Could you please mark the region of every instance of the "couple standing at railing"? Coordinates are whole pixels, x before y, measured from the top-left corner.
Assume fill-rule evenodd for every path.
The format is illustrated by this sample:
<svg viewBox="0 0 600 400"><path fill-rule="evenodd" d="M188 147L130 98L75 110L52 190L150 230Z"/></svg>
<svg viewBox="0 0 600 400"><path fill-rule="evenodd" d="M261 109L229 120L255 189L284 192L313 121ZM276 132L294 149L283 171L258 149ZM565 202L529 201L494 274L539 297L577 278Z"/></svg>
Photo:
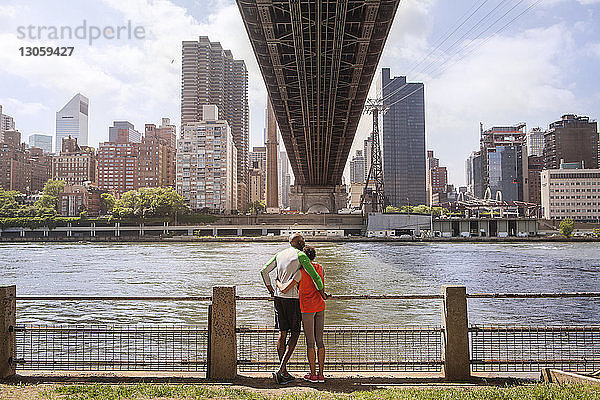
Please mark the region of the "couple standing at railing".
<svg viewBox="0 0 600 400"><path fill-rule="evenodd" d="M324 382L323 372L325 357L325 350L323 338L325 302L328 296L324 290L323 267L314 261L317 252L312 246L305 246L304 236L295 233L290 239L291 247L276 254L261 270L262 279L274 300L275 316L275 325L279 332L277 350L280 362L279 369L272 375L278 384L289 383L295 379L287 370L287 364L296 346L300 333L302 323L306 340L307 354L310 368L310 372L305 375L304 379L311 382ZM274 288L270 275L273 270L276 275L276 283ZM316 365L318 356L318 374ZM318 350L315 354L315 344Z"/></svg>

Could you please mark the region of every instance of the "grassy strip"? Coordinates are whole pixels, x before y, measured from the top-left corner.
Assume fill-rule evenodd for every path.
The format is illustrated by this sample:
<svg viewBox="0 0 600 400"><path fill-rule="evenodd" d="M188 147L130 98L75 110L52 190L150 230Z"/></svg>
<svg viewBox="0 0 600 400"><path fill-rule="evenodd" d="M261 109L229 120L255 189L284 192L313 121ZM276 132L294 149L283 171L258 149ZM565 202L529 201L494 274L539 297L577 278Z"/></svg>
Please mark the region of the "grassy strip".
<svg viewBox="0 0 600 400"><path fill-rule="evenodd" d="M453 400L457 399L474 400L511 400L515 399L564 400L600 399L600 389L591 386L569 385L551 385L541 384L530 386L520 386L500 388L496 387L488 387L471 389L449 388L398 388L367 391L358 391L351 393L309 392L288 393L277 395L277 393L265 394L243 389L202 385L159 385L137 384L135 385L85 385L63 386L49 390L43 393L43 398L53 400L86 400L157 399L161 398L176 399L232 399L265 400L269 399L296 400L315 400L319 399L344 400L356 399L361 400L390 399L433 400Z"/></svg>

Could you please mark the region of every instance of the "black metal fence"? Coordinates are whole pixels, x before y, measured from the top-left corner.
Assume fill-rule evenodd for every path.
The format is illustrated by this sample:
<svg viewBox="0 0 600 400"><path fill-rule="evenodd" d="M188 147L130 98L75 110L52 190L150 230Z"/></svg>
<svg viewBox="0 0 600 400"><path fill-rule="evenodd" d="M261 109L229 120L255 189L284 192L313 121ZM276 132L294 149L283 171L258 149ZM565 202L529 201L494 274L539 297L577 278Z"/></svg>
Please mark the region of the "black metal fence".
<svg viewBox="0 0 600 400"><path fill-rule="evenodd" d="M127 326L102 325L94 326L88 325L82 326L68 325L70 326L18 326L14 328L16 336L16 352L15 359L18 369L27 370L133 370L160 371L206 371L207 357L208 331L206 327L196 326L141 326L137 325Z"/></svg>
<svg viewBox="0 0 600 400"><path fill-rule="evenodd" d="M12 330L15 340L12 361L18 370L97 370L178 371L205 372L210 357L208 349L210 333L207 327L186 325L57 325L13 325ZM600 369L600 326L541 327L473 326L460 332L463 338L468 334L470 365L473 372L499 371L514 372L533 372L549 367L575 371L592 371ZM449 331L439 327L425 327L419 328L346 326L342 327L325 327L325 344L327 349L326 370L355 372L366 371L440 372L444 364L445 348L444 337ZM237 340L237 366L239 371L272 371L278 363L276 348L277 332L273 328L241 327L236 330ZM19 296L17 301L211 301L211 296L181 297L123 297ZM600 293L495 293L468 294L463 300L483 298L552 298L575 297L600 299ZM362 299L383 300L442 300L442 295L423 295L373 296L333 296L334 301ZM290 370L306 370L304 337L300 336L298 347L289 365ZM236 301L268 301L269 297L237 297Z"/></svg>
<svg viewBox="0 0 600 400"><path fill-rule="evenodd" d="M394 327L368 327L346 326L344 327L325 327L324 338L326 353L325 370L330 371L417 371L440 372L442 364L442 328L409 329ZM279 364L276 349L278 331L272 328L243 327L237 329L238 345L238 368L242 371L273 371ZM288 366L289 370L307 371L305 337L301 335L296 349Z"/></svg>
<svg viewBox="0 0 600 400"><path fill-rule="evenodd" d="M527 372L539 371L544 368L553 368L573 371L592 372L600 369L600 326L564 327L505 327L483 326L481 327L471 327L469 331L471 362L471 367L474 372L485 371Z"/></svg>

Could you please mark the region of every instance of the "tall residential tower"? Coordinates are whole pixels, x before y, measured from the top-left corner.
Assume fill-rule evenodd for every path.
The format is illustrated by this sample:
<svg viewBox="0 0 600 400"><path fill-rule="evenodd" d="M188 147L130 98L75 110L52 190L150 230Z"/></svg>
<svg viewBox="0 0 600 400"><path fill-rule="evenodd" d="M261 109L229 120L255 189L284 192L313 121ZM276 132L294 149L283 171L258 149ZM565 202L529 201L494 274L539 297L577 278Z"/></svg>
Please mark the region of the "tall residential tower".
<svg viewBox="0 0 600 400"><path fill-rule="evenodd" d="M181 115L182 135L187 123L195 123L205 120L203 113L203 105L217 105L219 114L217 119L227 121L232 133L234 144L237 150L237 170L238 196L236 209L243 210L248 200L249 142L248 74L244 60L235 60L230 50L223 49L219 42L211 42L208 37L200 36L198 41L184 41L182 47L182 74Z"/></svg>

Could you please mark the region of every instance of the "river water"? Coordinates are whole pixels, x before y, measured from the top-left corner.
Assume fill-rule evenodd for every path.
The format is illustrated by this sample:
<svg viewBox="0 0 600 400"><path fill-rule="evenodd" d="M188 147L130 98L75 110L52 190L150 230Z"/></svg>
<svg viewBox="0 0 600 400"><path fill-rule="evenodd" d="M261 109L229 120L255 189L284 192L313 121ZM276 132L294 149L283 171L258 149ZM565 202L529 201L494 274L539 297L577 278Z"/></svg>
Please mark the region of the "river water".
<svg viewBox="0 0 600 400"><path fill-rule="evenodd" d="M313 243L317 249L317 261L324 265L326 290L333 294L438 294L443 284L463 284L469 292L545 292L600 291L600 247L593 243L520 243L516 244L448 243L409 244L405 243ZM1 243L0 248L0 285L17 284L17 295L124 295L159 296L210 295L214 285L237 285L237 295L267 295L258 272L274 253L286 247L285 243L135 243L120 244L99 243ZM134 324L143 323L206 325L207 304L194 302L22 302L18 303L18 323L51 324ZM600 324L600 299L555 299L493 300L469 299L469 318L471 324L492 325L498 324L533 325ZM327 304L326 325L440 326L440 301L349 301L329 300ZM266 301L238 302L239 325L273 325L272 304Z"/></svg>

